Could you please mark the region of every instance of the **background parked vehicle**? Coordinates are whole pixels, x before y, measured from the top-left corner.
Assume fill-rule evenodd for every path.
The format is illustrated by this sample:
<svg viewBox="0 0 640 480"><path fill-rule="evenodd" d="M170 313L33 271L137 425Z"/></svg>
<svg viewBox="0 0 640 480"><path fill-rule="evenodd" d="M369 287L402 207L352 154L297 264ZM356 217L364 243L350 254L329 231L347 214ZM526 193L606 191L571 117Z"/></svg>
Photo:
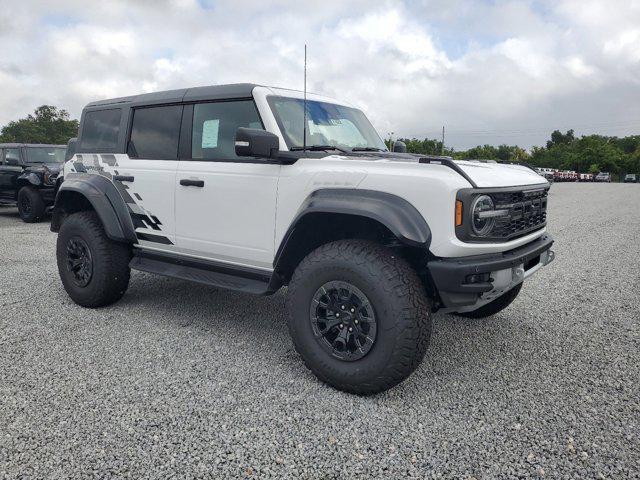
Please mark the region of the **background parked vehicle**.
<svg viewBox="0 0 640 480"><path fill-rule="evenodd" d="M26 144L7 143L0 145L0 204L6 206L17 206L19 214L23 221L31 223L41 220L48 208L52 207L57 189L60 183L59 175L65 158L66 147L61 145Z"/></svg>
<svg viewBox="0 0 640 480"><path fill-rule="evenodd" d="M585 173L580 173L579 176L578 181L583 182L593 182L594 176L593 174Z"/></svg>
<svg viewBox="0 0 640 480"><path fill-rule="evenodd" d="M634 183L638 182L638 178L636 174L627 174L624 179L624 183Z"/></svg>
<svg viewBox="0 0 640 480"><path fill-rule="evenodd" d="M605 182L610 183L611 181L611 174L607 172L601 172L596 175L594 182Z"/></svg>

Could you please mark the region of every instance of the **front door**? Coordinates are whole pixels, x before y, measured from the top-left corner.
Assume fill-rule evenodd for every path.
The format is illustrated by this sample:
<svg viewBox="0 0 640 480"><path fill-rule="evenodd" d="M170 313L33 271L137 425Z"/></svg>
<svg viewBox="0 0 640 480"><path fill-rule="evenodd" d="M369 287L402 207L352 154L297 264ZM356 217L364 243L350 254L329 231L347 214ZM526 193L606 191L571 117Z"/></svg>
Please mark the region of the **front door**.
<svg viewBox="0 0 640 480"><path fill-rule="evenodd" d="M4 148L4 152L0 151L0 198L7 200L15 200L17 195L16 188L16 182L18 177L23 171L22 163L20 159L20 150L17 148Z"/></svg>
<svg viewBox="0 0 640 480"><path fill-rule="evenodd" d="M235 135L238 127L264 128L252 99L195 104L184 108L192 108L190 158L179 162L176 180L176 240L179 251L185 254L228 264L271 270L273 263L276 203L280 165L267 163L258 159L235 156Z"/></svg>

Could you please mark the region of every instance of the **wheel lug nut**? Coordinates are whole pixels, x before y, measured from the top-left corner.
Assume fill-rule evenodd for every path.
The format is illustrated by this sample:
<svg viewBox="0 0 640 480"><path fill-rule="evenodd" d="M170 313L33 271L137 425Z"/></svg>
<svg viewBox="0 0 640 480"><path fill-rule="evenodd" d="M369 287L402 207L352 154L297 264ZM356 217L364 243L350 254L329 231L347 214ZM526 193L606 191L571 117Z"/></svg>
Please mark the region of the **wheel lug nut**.
<svg viewBox="0 0 640 480"><path fill-rule="evenodd" d="M341 309L344 310L345 308L344 304L343 306L342 304Z"/></svg>
<svg viewBox="0 0 640 480"><path fill-rule="evenodd" d="M358 324L358 320L357 319L353 321L355 322L353 323Z"/></svg>
<svg viewBox="0 0 640 480"><path fill-rule="evenodd" d="M352 308L350 309L351 313L354 313L356 311L354 310L356 309Z"/></svg>
<svg viewBox="0 0 640 480"><path fill-rule="evenodd" d="M338 317L339 319L340 315L339 313L338 313L336 313L336 317Z"/></svg>
<svg viewBox="0 0 640 480"><path fill-rule="evenodd" d="M345 327L344 326L343 324L340 324L340 327L341 329Z"/></svg>
<svg viewBox="0 0 640 480"><path fill-rule="evenodd" d="M351 327L349 327L349 331L352 332L353 330L353 328Z"/></svg>

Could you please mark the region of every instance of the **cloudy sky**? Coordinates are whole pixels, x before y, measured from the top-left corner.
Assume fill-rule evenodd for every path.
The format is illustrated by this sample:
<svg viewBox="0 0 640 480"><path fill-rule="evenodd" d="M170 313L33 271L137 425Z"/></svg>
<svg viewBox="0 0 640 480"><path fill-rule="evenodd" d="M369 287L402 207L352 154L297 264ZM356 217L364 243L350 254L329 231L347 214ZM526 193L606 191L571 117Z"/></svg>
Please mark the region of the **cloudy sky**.
<svg viewBox="0 0 640 480"><path fill-rule="evenodd" d="M382 136L393 130L395 136L438 137L444 124L447 130L446 143L459 149L485 143L530 145L543 144L552 129L575 129L579 134L596 133L615 135L640 134L640 0L473 1L467 0L307 0L149 0L127 1L56 0L0 0L0 124L24 116L42 103L64 107L76 118L85 103L98 99L180 87L238 82L248 82L302 89L303 43L309 45L309 90L342 98L363 107Z"/></svg>

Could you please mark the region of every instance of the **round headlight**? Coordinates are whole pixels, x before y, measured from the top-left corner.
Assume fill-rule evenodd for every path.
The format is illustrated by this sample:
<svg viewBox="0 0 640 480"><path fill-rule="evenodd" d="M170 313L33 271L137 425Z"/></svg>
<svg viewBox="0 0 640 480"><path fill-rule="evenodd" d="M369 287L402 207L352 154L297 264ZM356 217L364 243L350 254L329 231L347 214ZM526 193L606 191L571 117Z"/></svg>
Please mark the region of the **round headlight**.
<svg viewBox="0 0 640 480"><path fill-rule="evenodd" d="M472 228L475 234L479 236L487 236L493 229L495 221L494 217L483 215L483 212L489 212L494 210L494 204L492 198L486 195L481 195L475 199L472 205Z"/></svg>

